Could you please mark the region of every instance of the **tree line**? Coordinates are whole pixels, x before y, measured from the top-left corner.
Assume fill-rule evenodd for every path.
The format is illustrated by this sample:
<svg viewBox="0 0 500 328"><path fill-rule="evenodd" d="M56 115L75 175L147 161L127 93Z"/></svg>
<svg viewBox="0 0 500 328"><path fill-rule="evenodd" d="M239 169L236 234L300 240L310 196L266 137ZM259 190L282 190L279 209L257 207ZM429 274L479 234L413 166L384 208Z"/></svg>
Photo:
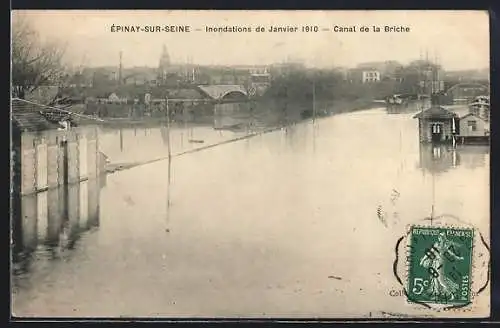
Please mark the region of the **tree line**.
<svg viewBox="0 0 500 328"><path fill-rule="evenodd" d="M376 83L355 83L348 81L342 73L334 70L320 70L308 71L307 70L294 72L275 78L266 92L264 97L271 98L286 98L294 101L305 102L311 102L314 98L319 101L328 100L338 100L375 99L382 99L395 92L396 84L394 81L383 81Z"/></svg>
<svg viewBox="0 0 500 328"><path fill-rule="evenodd" d="M12 39L11 68L12 72L11 89L12 96L23 99L30 93L36 90L39 86L57 83L63 75L65 71L62 60L65 52L65 46L59 42L50 40L43 41L32 25L22 16L16 15L12 23Z"/></svg>

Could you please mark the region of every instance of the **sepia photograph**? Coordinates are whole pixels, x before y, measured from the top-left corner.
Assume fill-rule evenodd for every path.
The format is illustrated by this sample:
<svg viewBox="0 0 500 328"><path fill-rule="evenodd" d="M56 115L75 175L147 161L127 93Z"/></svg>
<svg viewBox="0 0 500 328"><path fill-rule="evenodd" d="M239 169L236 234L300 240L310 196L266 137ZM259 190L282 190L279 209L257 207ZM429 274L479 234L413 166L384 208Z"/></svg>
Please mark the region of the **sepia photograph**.
<svg viewBox="0 0 500 328"><path fill-rule="evenodd" d="M17 318L272 318L361 319L488 318L490 314L490 45L488 11L322 10L309 11L127 10L12 10L11 15L10 169L11 237L11 316Z"/></svg>

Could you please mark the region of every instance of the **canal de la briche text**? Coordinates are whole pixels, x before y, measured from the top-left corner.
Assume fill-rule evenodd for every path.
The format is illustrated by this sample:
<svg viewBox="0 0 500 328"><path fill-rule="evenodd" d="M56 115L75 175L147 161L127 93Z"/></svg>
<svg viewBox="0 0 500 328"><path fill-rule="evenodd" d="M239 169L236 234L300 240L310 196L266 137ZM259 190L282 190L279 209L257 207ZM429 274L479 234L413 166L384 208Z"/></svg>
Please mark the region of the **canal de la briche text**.
<svg viewBox="0 0 500 328"><path fill-rule="evenodd" d="M333 28L333 32L384 32L388 33L393 32L410 32L410 27L406 26L386 26L388 25L382 26L355 26L357 25L345 26L335 25Z"/></svg>

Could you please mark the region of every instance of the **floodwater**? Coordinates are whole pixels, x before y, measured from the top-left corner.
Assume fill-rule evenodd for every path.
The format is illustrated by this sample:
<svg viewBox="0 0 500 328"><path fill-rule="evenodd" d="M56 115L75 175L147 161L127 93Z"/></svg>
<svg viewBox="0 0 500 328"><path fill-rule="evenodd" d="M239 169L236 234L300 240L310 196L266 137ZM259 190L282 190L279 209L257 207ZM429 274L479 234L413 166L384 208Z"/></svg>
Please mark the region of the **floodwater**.
<svg viewBox="0 0 500 328"><path fill-rule="evenodd" d="M286 113L281 112L277 104L254 104L256 111L251 111L247 108L252 105L246 104L230 103L213 106L208 114L198 115L188 115L176 118L169 126L162 124L145 128L125 126L101 129L99 144L100 149L113 164L131 164L152 161L168 157L169 151L173 155L189 152L243 137L285 125L288 125L290 121L296 121L300 119L297 114L300 108L288 109ZM268 106L276 109L273 113L267 110Z"/></svg>
<svg viewBox="0 0 500 328"><path fill-rule="evenodd" d="M432 215L449 214L476 225L489 241L489 147L463 146L453 150L447 147L424 147L418 144L417 125L411 114L389 115L381 108L305 122L265 134L114 173L64 192L57 199L45 192L23 202L23 217L15 228L20 254L13 279L13 312L19 316L83 317L87 316L224 317L379 317L389 313L421 313L405 304L404 296L395 295L401 288L393 274L394 248L406 225ZM111 157L125 161L139 155L145 158L166 150L160 129L138 129L126 132L120 146L119 131L110 132L99 141ZM216 142L217 131L193 130L206 142ZM57 210L60 198L68 199L64 216Z"/></svg>

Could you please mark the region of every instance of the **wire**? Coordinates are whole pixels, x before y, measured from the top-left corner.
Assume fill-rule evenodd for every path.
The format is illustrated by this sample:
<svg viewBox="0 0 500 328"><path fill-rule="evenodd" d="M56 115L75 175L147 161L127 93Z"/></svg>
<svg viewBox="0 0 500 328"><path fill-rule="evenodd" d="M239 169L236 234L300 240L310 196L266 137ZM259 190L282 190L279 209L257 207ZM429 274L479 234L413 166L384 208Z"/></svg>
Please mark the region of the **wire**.
<svg viewBox="0 0 500 328"><path fill-rule="evenodd" d="M78 116L94 120L98 121L105 122L104 120L92 116L80 114L67 110L60 108L52 106L40 104L38 103L29 101L24 99L16 98L12 98L12 100L16 100L24 102L42 107L46 108L47 109L53 109L62 112L72 115Z"/></svg>

